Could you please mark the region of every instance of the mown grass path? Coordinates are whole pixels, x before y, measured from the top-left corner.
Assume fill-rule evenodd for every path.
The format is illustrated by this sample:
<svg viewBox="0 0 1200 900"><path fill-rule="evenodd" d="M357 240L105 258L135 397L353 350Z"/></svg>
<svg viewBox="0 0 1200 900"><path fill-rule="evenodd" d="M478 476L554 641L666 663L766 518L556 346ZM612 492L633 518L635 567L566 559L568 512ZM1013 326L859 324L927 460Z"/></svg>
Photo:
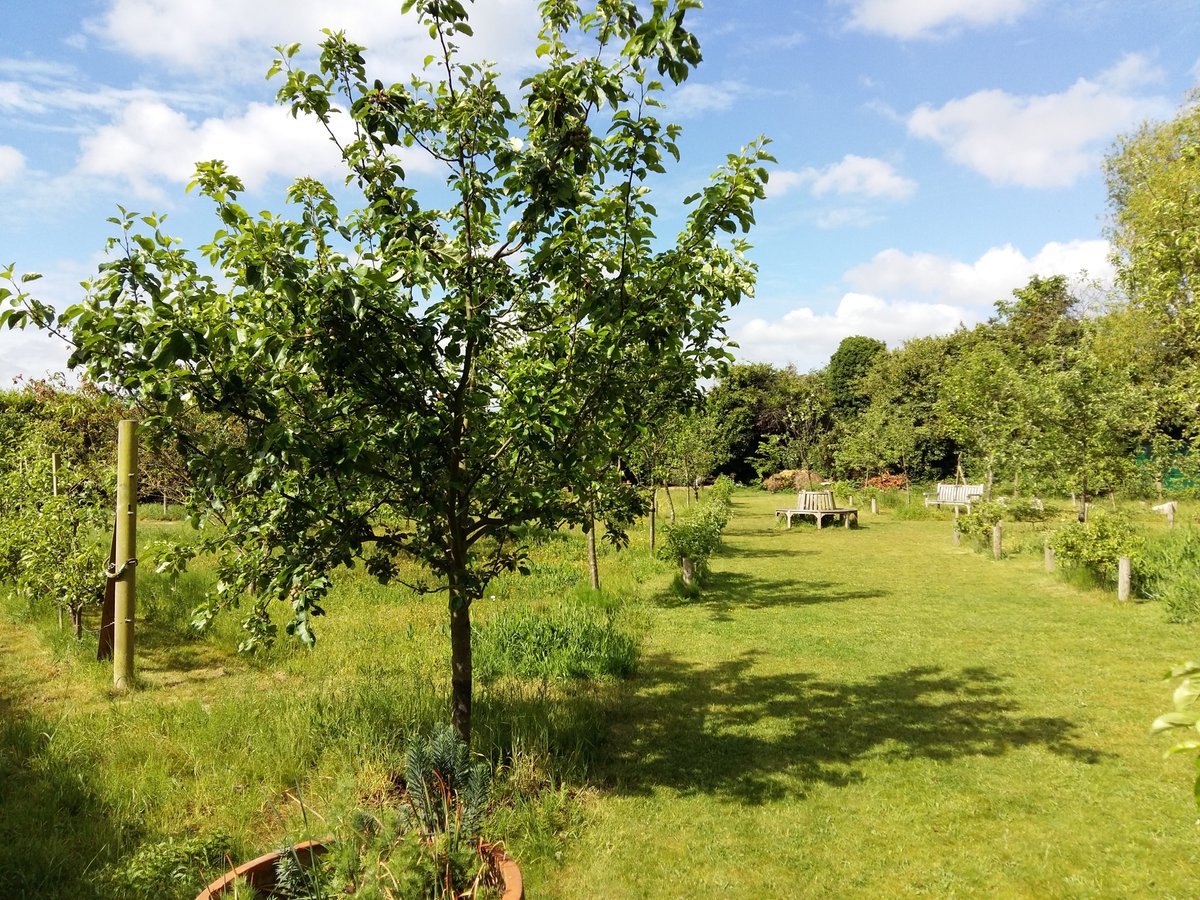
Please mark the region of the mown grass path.
<svg viewBox="0 0 1200 900"><path fill-rule="evenodd" d="M1043 573L1040 554L997 561L951 542L949 521L903 521L865 513L861 530L774 527L775 496L742 493L706 592L695 601L658 597L643 648L643 661L619 715L588 826L538 895L555 897L834 896L1191 897L1200 889L1196 818L1185 761L1161 757L1167 741L1148 737L1148 723L1170 703L1161 675L1168 665L1195 653L1197 631L1167 624L1154 604L1120 606L1100 592L1082 592Z"/></svg>

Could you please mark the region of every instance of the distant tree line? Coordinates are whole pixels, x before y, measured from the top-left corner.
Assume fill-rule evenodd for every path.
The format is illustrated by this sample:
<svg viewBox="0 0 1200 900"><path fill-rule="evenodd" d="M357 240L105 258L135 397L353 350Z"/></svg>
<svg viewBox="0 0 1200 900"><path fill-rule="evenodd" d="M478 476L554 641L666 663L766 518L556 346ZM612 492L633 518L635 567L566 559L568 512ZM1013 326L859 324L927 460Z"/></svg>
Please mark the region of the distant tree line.
<svg viewBox="0 0 1200 900"><path fill-rule="evenodd" d="M1194 93L1172 121L1149 124L1116 142L1105 162L1110 204L1110 235L1118 277L1112 291L1073 287L1065 276L1036 277L995 303L995 313L987 322L943 336L912 339L894 350L862 335L845 338L824 369L806 373L759 363L733 366L705 398L704 411L723 438L727 459L716 468L748 483L783 469L814 469L829 477L863 479L887 470L917 480L949 479L962 470L971 480L1004 481L1013 492L1055 490L1086 495L1143 480L1147 487L1195 482L1200 464L1200 313L1195 294L1200 277L1200 93Z"/></svg>

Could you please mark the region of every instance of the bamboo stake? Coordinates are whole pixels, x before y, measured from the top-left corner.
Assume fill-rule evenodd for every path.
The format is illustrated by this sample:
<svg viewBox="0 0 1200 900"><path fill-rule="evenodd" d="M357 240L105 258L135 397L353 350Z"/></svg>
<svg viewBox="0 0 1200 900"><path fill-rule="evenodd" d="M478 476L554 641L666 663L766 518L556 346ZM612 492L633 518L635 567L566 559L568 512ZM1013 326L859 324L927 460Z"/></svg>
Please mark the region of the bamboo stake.
<svg viewBox="0 0 1200 900"><path fill-rule="evenodd" d="M134 625L136 613L136 546L138 457L136 438L136 422L127 419L120 421L118 428L117 496L116 507L116 555L115 566L108 576L115 581L114 665L114 688L121 691L133 688L134 660Z"/></svg>

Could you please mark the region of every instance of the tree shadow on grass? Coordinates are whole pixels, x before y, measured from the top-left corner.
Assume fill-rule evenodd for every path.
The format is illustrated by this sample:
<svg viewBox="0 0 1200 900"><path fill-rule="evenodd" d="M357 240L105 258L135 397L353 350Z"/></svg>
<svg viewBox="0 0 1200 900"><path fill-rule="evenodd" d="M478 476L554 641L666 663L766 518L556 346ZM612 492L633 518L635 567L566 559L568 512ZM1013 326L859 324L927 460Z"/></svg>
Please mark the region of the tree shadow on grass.
<svg viewBox="0 0 1200 900"><path fill-rule="evenodd" d="M829 603L838 603L861 599L871 599L887 596L885 591L842 590L838 582L808 580L782 581L777 578L763 578L743 573L723 571L709 573L703 581L699 596L692 598L683 597L670 588L659 593L654 599L658 605L669 608L688 606L710 609L720 620L728 620L732 612L741 609L762 609L785 606L800 606Z"/></svg>
<svg viewBox="0 0 1200 900"><path fill-rule="evenodd" d="M0 696L0 826L0 897L87 898L101 895L89 879L97 869L113 857L119 845L133 833L88 786L92 773L89 761L81 756L67 758L52 746L57 734L53 724L20 710L10 701Z"/></svg>
<svg viewBox="0 0 1200 900"><path fill-rule="evenodd" d="M756 652L710 666L691 664L665 654L643 659L634 694L616 714L614 748L601 774L616 791L641 796L663 786L688 794L710 794L744 803L758 803L793 796L803 797L813 785L845 786L861 781L867 760L899 761L916 759L947 760L972 756L996 757L1031 746L1090 765L1110 755L1078 743L1078 728L1066 718L1026 716L1005 689L1001 677L983 667L947 672L936 666L913 667L855 683L826 682L809 673L756 674Z"/></svg>

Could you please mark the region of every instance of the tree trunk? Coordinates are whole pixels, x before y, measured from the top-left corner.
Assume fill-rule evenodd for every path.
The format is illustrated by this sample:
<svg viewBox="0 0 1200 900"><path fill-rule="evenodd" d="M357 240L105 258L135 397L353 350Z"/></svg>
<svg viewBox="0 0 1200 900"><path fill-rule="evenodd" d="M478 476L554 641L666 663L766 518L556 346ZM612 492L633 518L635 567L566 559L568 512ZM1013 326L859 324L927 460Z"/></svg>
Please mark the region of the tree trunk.
<svg viewBox="0 0 1200 900"><path fill-rule="evenodd" d="M471 734L472 700L472 653L469 608L471 603L466 597L455 596L459 593L452 587L450 601L450 614L452 685L452 723L462 740L469 745Z"/></svg>
<svg viewBox="0 0 1200 900"><path fill-rule="evenodd" d="M691 508L692 499L691 492L688 486L691 482L690 475L688 467L684 466L684 474L685 496L687 508Z"/></svg>
<svg viewBox="0 0 1200 900"><path fill-rule="evenodd" d="M1085 523L1087 520L1087 507L1088 503L1087 484L1087 476L1085 474L1081 476L1081 485L1079 501L1079 506L1077 518L1080 523Z"/></svg>
<svg viewBox="0 0 1200 900"><path fill-rule="evenodd" d="M670 515L671 523L675 525L676 519L676 513L668 482L664 481L664 489L668 502L670 510Z"/></svg>
<svg viewBox="0 0 1200 900"><path fill-rule="evenodd" d="M591 583L591 588L596 591L600 590L600 584L598 566L596 539L596 525L594 517L591 517L590 526L587 537L589 570Z"/></svg>

